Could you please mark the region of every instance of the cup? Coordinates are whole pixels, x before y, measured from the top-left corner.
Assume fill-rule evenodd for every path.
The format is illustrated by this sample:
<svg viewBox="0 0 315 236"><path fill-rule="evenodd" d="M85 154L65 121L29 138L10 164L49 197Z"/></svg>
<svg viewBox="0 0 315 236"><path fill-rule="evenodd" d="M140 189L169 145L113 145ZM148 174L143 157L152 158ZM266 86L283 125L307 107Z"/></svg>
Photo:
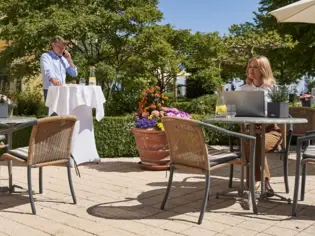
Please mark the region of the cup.
<svg viewBox="0 0 315 236"><path fill-rule="evenodd" d="M86 85L86 81L85 78L80 78L79 83L81 85Z"/></svg>
<svg viewBox="0 0 315 236"><path fill-rule="evenodd" d="M235 105L227 105L227 113L226 114L228 118L232 118L235 117L236 113L236 109Z"/></svg>

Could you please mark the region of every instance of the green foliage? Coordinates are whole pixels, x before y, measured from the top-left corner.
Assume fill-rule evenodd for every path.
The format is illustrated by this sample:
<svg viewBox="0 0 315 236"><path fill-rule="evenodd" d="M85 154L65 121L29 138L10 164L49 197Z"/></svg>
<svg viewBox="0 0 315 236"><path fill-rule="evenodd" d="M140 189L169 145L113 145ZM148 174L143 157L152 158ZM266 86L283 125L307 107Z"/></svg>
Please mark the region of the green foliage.
<svg viewBox="0 0 315 236"><path fill-rule="evenodd" d="M185 112L191 113L191 102L187 101L188 102L180 102L172 103L172 107L176 108Z"/></svg>
<svg viewBox="0 0 315 236"><path fill-rule="evenodd" d="M105 117L99 122L94 121L94 126L95 138L97 149L100 157L127 157L138 156L136 148L135 140L131 132L131 128L135 127L135 121L134 116L126 116L124 117Z"/></svg>
<svg viewBox="0 0 315 236"><path fill-rule="evenodd" d="M105 104L105 115L108 116L123 116L128 114L135 113L138 107L138 103L139 95L143 90L145 87L145 83L140 79L136 79L131 83L127 84L123 84L119 90L112 92L112 96L111 99L107 100Z"/></svg>
<svg viewBox="0 0 315 236"><path fill-rule="evenodd" d="M290 51L287 49L291 49L298 43L289 35L281 35L275 30L271 29L265 30L250 23L235 25L230 26L230 34L225 38L225 42L228 46L228 52L227 56L223 62L222 69L223 67L223 77L228 79L237 78L245 78L245 68L250 58L257 55L264 55L268 57L273 67L276 78L277 77L280 84L295 82L296 77L291 77L286 73L284 74L283 68L284 64L282 59L284 51Z"/></svg>
<svg viewBox="0 0 315 236"><path fill-rule="evenodd" d="M14 110L14 114L16 115L27 116L31 116L42 117L47 115L47 110L42 100L43 96L40 92L31 90L26 90L15 94L15 97L17 104L16 108Z"/></svg>
<svg viewBox="0 0 315 236"><path fill-rule="evenodd" d="M282 84L287 83L294 82L307 73L310 75L315 75L315 57L314 59L315 49L314 45L315 39L314 33L315 29L315 24L286 23L277 23L277 19L268 13L283 6L299 1L297 0L261 0L259 4L259 8L255 15L254 21L256 27L265 31L274 30L282 37L288 35L297 42L294 47L289 50L281 49L266 54L272 62L273 67L278 82Z"/></svg>
<svg viewBox="0 0 315 236"><path fill-rule="evenodd" d="M215 88L222 84L221 71L222 56L223 56L227 49L226 45L221 37L220 37L218 32L210 33L204 33L196 32L190 39L187 49L187 59L183 62L187 72L191 73L190 79L198 79L202 81L202 86L206 91L211 92Z"/></svg>
<svg viewBox="0 0 315 236"><path fill-rule="evenodd" d="M189 108L189 112L191 113L198 114L204 114L202 115L209 114L214 114L215 112L215 108L217 96L214 94L210 95L205 95L195 99L191 100L191 104Z"/></svg>
<svg viewBox="0 0 315 236"><path fill-rule="evenodd" d="M189 77L186 81L186 97L189 98L196 98L201 96L207 94L207 90L203 87L203 80L198 78L194 79L191 79Z"/></svg>
<svg viewBox="0 0 315 236"><path fill-rule="evenodd" d="M275 86L269 90L268 95L272 101L273 102L288 102L289 100L289 96L290 92L291 92L289 87L285 85L277 85L279 86Z"/></svg>

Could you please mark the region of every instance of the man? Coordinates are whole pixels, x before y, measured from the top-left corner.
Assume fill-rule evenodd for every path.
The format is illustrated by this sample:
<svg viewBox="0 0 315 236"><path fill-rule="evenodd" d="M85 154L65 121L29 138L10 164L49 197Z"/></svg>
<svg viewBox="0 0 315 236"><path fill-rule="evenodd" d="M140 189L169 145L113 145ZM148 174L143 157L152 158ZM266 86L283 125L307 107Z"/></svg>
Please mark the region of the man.
<svg viewBox="0 0 315 236"><path fill-rule="evenodd" d="M44 95L45 102L47 97L48 89L51 86L60 86L65 84L66 74L67 72L71 77L76 77L78 73L77 68L74 64L71 57L70 53L66 49L67 42L60 36L57 36L52 39L51 44L51 49L49 52L43 53L40 59L40 65L43 83Z"/></svg>

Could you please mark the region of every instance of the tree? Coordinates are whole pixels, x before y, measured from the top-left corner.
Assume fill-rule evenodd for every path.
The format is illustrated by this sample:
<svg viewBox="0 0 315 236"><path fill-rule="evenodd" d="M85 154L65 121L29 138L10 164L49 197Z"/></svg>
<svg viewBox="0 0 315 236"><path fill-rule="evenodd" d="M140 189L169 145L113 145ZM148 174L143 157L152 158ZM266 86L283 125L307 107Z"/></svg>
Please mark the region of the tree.
<svg viewBox="0 0 315 236"><path fill-rule="evenodd" d="M219 86L223 83L221 75L221 65L224 59L227 48L223 40L219 35L218 32L210 33L204 33L196 32L190 39L186 51L187 56L184 62L184 64L186 71L192 74L188 79L194 79L202 81L203 86L206 91L210 92L215 91L215 88Z"/></svg>
<svg viewBox="0 0 315 236"><path fill-rule="evenodd" d="M190 37L190 33L189 30L175 30L171 25L156 25L145 29L137 39L139 44L144 44L147 46L143 50L138 52L138 55L134 57L130 64L129 71L130 74L135 74L135 78L140 71L140 75L146 75L149 80L151 79L154 83L159 85L161 89L161 93L165 91L167 87L175 82L177 73L180 72L181 65L185 57L185 51L183 50L186 46ZM134 66L134 64L140 65L136 68Z"/></svg>
<svg viewBox="0 0 315 236"><path fill-rule="evenodd" d="M315 75L315 34L314 36L315 29L315 25L311 24L297 23L277 23L276 18L269 14L268 13L274 10L297 1L298 0L261 0L259 9L255 14L255 26L263 31L274 30L281 36L290 35L294 41L298 42L295 47L288 50L277 50L269 54L270 57L273 61L273 66L276 70L278 77L282 83L286 82L287 83L294 82L304 74Z"/></svg>
<svg viewBox="0 0 315 236"><path fill-rule="evenodd" d="M96 70L98 82L104 87L108 88L108 93L105 97L109 98L113 87L116 84L117 76L124 73L123 70L128 61L144 49L147 45L138 43L137 39L146 28L156 24L161 19L162 14L157 8L158 0L48 0L44 1L34 0L0 0L0 39L9 42L9 46L0 54L0 62L9 65L13 73L15 65L19 65L23 70L24 76L31 76L39 73L39 58L43 51L48 49L50 38L55 35L61 35L70 41L71 52L75 62L79 66L79 75L87 75L88 65L96 65Z"/></svg>
<svg viewBox="0 0 315 236"><path fill-rule="evenodd" d="M293 48L296 44L290 35L286 35L282 36L277 33L277 31L273 30L268 31L260 29L256 26L247 22L246 24L236 25L232 25L230 28L230 34L225 38L225 42L228 48L228 55L226 59L223 64L224 72L224 77L229 77L230 79L237 78L243 78L245 75L245 69L248 62L250 58L254 56L259 54L267 56L271 60L271 64L276 65L275 75L280 74L284 64L280 61L282 60L276 61L276 56L270 57L268 56L275 55L280 55L280 53L288 50ZM294 78L290 78L292 82L296 80ZM280 64L280 68L276 67Z"/></svg>

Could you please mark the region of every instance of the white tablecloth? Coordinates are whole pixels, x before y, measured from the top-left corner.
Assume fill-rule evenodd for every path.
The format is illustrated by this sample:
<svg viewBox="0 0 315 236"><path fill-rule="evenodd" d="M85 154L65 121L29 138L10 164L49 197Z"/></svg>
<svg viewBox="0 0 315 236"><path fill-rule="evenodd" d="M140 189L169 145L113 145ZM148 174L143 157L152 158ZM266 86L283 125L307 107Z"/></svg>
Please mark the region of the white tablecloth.
<svg viewBox="0 0 315 236"><path fill-rule="evenodd" d="M64 85L66 86L53 86L49 87L46 103L46 105L49 109L49 115L56 113L59 115L75 115L78 119L75 126L72 143L72 153L78 165L79 164L89 162L96 162L100 160L96 147L95 142L93 123L92 108L96 108L96 118L99 122L104 116L104 109L103 104L106 101L104 95L100 86Z"/></svg>

